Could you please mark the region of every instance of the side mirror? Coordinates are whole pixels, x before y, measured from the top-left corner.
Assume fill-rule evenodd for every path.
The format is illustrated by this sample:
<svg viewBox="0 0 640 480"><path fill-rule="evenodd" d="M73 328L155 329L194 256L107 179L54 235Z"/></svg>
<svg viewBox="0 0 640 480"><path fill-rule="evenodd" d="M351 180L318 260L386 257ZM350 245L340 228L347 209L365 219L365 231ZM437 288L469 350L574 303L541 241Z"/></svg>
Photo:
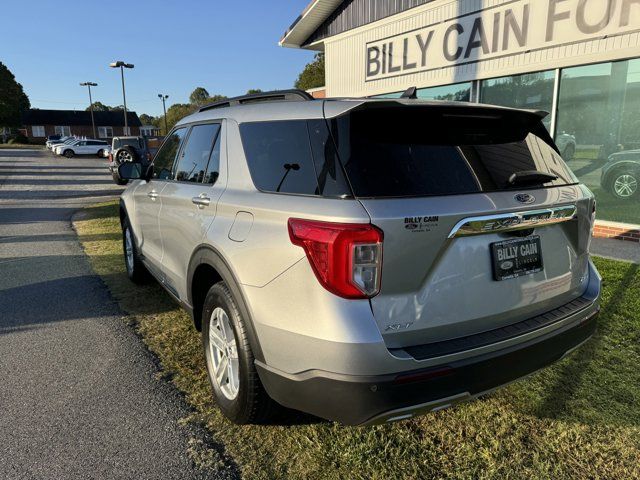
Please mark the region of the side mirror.
<svg viewBox="0 0 640 480"><path fill-rule="evenodd" d="M118 174L121 179L132 180L141 179L148 180L152 170L152 166L142 164L137 162L122 162L118 167Z"/></svg>

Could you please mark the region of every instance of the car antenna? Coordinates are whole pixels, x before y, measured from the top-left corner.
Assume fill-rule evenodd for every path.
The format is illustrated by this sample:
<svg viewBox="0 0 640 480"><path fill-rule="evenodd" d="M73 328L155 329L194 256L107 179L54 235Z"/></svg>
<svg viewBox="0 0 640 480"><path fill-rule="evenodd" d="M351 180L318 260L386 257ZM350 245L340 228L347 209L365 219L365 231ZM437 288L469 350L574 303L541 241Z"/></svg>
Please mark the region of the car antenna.
<svg viewBox="0 0 640 480"><path fill-rule="evenodd" d="M400 98L405 99L417 99L417 89L414 85L413 87L409 87L401 96Z"/></svg>

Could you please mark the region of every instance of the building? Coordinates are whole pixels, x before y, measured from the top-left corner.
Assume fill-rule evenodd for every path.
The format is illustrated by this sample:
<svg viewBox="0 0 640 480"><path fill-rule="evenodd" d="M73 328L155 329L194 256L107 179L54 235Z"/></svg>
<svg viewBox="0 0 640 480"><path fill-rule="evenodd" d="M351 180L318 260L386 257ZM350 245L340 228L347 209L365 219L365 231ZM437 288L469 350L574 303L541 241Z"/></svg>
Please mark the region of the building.
<svg viewBox="0 0 640 480"><path fill-rule="evenodd" d="M51 110L29 109L23 116L23 122L25 133L31 143L44 143L47 136L56 134L63 135L73 135L92 138L94 136L90 111L61 110ZM94 111L94 116L97 138L109 140L114 136L127 135L140 135L141 122L135 112L127 112L128 131L125 131L123 111Z"/></svg>
<svg viewBox="0 0 640 480"><path fill-rule="evenodd" d="M598 200L598 219L605 221L607 235L631 237L640 222L640 192L636 192L635 200L617 200L600 182L600 171L610 155L616 151L640 149L640 0L313 0L280 40L281 46L325 51L326 96L331 97L398 97L407 87L417 86L419 98L480 102L550 111L545 123L575 174L594 191Z"/></svg>
<svg viewBox="0 0 640 480"><path fill-rule="evenodd" d="M153 125L141 125L139 129L140 133L141 136L150 137L155 137L160 136L160 129L157 127Z"/></svg>

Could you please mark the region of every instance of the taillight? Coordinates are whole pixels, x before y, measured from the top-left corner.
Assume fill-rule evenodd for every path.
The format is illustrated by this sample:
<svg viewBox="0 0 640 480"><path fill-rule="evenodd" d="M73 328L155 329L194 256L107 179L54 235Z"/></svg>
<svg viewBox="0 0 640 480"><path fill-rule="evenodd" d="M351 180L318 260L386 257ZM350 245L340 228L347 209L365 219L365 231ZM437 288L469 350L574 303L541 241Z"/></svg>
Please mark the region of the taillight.
<svg viewBox="0 0 640 480"><path fill-rule="evenodd" d="M369 298L378 294L380 290L382 261L383 232L371 224L354 224L325 222L291 218L288 223L291 242L302 247L320 283L329 291L344 298Z"/></svg>
<svg viewBox="0 0 640 480"><path fill-rule="evenodd" d="M113 154L110 152L108 155L108 161L111 162L113 161Z"/></svg>

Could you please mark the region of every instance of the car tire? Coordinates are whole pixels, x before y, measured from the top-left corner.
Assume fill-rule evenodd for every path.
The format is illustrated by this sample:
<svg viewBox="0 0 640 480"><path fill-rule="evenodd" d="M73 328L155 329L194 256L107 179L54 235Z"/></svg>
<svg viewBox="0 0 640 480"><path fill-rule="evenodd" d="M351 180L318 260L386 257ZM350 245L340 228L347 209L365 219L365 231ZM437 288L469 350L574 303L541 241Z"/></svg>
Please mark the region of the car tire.
<svg viewBox="0 0 640 480"><path fill-rule="evenodd" d="M137 153L134 149L129 146L124 146L117 151L115 155L115 159L118 164L125 162L133 162L138 161L138 157Z"/></svg>
<svg viewBox="0 0 640 480"><path fill-rule="evenodd" d="M566 161L572 161L575 155L575 146L571 144L569 144L565 149L564 154L563 152L562 158Z"/></svg>
<svg viewBox="0 0 640 480"><path fill-rule="evenodd" d="M63 156L64 156L67 158L72 158L75 154L74 150L68 149L63 152Z"/></svg>
<svg viewBox="0 0 640 480"><path fill-rule="evenodd" d="M96 155L100 158L103 157L104 150L103 149L101 149L99 150L98 151Z"/></svg>
<svg viewBox="0 0 640 480"><path fill-rule="evenodd" d="M124 259L127 275L132 282L139 284L143 284L148 282L150 278L150 274L142 262L140 255L137 248L134 235L127 217L125 217L122 223L123 241L123 249Z"/></svg>
<svg viewBox="0 0 640 480"><path fill-rule="evenodd" d="M221 411L228 419L237 424L259 424L267 422L278 409L278 404L269 397L260 380L254 362L254 357L249 341L244 319L230 290L225 282L218 282L209 289L204 302L202 316L202 339L208 376L213 389L215 399Z"/></svg>
<svg viewBox="0 0 640 480"><path fill-rule="evenodd" d="M614 197L620 200L631 200L639 197L640 189L640 172L632 170L618 169L613 172L609 175L608 190Z"/></svg>
<svg viewBox="0 0 640 480"><path fill-rule="evenodd" d="M125 185L129 182L127 181L129 180L120 178L117 172L113 172L112 175L113 181L118 185Z"/></svg>

